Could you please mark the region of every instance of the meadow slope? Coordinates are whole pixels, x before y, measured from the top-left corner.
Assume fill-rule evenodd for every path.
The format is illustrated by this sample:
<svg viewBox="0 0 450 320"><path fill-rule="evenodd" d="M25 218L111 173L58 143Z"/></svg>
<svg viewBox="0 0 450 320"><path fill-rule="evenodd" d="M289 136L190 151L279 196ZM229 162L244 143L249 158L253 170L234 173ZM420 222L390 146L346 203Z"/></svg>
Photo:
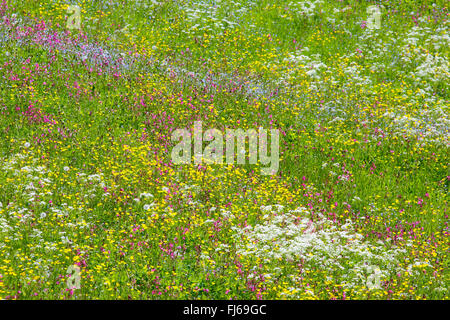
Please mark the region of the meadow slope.
<svg viewBox="0 0 450 320"><path fill-rule="evenodd" d="M370 1L208 0L122 1L0 0L0 299L449 299L449 276L449 102L449 34L448 9L443 1ZM171 158L173 130L184 128L191 130L195 121L202 121L204 128L278 129L280 133L279 168L275 175L261 175L262 164L175 164ZM67 24L76 14L67 10L69 5L80 6L80 29ZM380 14L379 26L375 17L377 9Z"/></svg>

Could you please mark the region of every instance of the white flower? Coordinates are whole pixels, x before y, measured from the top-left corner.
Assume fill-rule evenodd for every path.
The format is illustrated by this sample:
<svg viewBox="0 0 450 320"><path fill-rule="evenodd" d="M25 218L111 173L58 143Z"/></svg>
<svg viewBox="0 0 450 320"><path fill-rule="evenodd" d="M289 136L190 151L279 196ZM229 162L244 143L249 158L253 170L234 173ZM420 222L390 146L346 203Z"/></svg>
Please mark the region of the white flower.
<svg viewBox="0 0 450 320"><path fill-rule="evenodd" d="M62 169L65 171L69 171L71 169L67 166L66 166Z"/></svg>
<svg viewBox="0 0 450 320"><path fill-rule="evenodd" d="M154 203L150 204L145 204L143 207L144 210L146 211L151 210L149 209L153 207L157 205Z"/></svg>
<svg viewBox="0 0 450 320"><path fill-rule="evenodd" d="M25 142L24 144L24 148L28 148L32 145L28 142Z"/></svg>
<svg viewBox="0 0 450 320"><path fill-rule="evenodd" d="M61 241L65 244L70 244L73 242L66 236L62 236L61 239Z"/></svg>
<svg viewBox="0 0 450 320"><path fill-rule="evenodd" d="M153 199L154 196L152 194L148 193L141 193L140 196L140 198L143 197L147 198L152 197Z"/></svg>

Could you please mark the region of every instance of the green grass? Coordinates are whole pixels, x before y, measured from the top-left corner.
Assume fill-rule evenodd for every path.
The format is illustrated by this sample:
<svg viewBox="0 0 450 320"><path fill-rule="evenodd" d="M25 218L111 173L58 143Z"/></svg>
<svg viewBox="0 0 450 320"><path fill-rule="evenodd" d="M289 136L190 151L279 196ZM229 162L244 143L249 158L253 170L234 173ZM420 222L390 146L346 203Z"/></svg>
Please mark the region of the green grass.
<svg viewBox="0 0 450 320"><path fill-rule="evenodd" d="M417 3L413 1L324 1L303 12L302 1L216 1L214 11L208 1L141 1L80 1L82 30L66 30L66 1L7 1L0 4L0 298L10 299L448 299L448 77L447 8L444 1ZM261 165L173 165L171 133L178 128L192 129L194 120L207 128L280 129L280 168L274 176L260 175ZM367 6L383 4L381 29L367 30ZM80 289L70 289L67 285L69 266L80 266ZM381 270L379 286L371 288L372 266Z"/></svg>

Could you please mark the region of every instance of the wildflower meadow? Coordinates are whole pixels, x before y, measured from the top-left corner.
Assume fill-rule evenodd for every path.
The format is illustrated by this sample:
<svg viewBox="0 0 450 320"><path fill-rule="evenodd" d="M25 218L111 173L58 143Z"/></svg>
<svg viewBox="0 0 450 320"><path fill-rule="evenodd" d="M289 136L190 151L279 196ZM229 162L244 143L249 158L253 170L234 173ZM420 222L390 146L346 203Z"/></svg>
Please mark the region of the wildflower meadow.
<svg viewBox="0 0 450 320"><path fill-rule="evenodd" d="M203 300L342 300L449 300L449 107L449 14L447 1L384 0L380 1L344 0L114 0L0 0L0 300L118 299Z"/></svg>

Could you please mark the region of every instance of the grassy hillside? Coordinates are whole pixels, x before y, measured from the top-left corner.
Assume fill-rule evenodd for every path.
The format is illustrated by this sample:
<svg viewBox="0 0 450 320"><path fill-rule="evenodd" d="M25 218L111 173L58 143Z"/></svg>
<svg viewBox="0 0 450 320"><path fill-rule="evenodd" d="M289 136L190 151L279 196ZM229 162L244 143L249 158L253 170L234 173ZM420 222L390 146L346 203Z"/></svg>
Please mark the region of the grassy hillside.
<svg viewBox="0 0 450 320"><path fill-rule="evenodd" d="M445 1L362 1L350 0L322 1L140 0L130 1L0 1L0 299L449 299L449 232L449 34L448 9ZM276 129L280 131L279 168L275 175L261 175L262 164L175 164L170 156L175 143L170 137L177 128L192 130L195 121L202 121L204 129ZM80 29L67 24L77 14L66 10L70 4L80 6Z"/></svg>

